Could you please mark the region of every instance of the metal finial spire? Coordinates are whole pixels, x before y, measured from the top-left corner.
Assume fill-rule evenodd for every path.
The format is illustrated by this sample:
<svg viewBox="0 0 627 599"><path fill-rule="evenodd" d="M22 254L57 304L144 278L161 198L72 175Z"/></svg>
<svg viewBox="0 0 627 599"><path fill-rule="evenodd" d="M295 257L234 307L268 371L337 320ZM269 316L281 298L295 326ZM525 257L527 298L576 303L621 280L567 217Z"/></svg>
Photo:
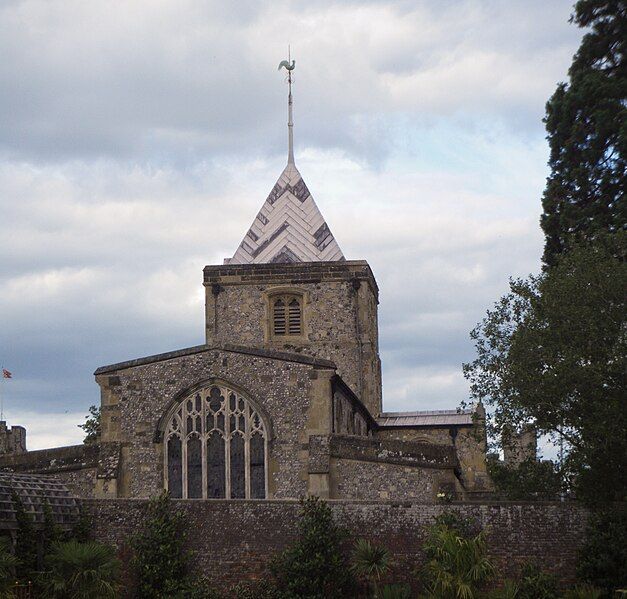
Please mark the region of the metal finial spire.
<svg viewBox="0 0 627 599"><path fill-rule="evenodd" d="M294 164L293 139L293 134L292 93L292 72L295 67L295 60L291 60L291 55L289 45L288 48L288 60L282 60L277 69L279 70L284 67L288 73L288 90L289 88L288 97L288 164Z"/></svg>

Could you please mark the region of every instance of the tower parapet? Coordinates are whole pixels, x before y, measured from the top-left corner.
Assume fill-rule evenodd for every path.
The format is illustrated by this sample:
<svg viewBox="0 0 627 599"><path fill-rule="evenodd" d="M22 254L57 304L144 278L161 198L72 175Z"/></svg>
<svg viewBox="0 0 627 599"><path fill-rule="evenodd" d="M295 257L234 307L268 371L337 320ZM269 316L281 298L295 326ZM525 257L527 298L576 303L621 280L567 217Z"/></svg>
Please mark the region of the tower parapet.
<svg viewBox="0 0 627 599"><path fill-rule="evenodd" d="M27 451L26 446L26 431L25 427L17 425L16 426L8 427L6 421L0 421L0 455L25 453Z"/></svg>

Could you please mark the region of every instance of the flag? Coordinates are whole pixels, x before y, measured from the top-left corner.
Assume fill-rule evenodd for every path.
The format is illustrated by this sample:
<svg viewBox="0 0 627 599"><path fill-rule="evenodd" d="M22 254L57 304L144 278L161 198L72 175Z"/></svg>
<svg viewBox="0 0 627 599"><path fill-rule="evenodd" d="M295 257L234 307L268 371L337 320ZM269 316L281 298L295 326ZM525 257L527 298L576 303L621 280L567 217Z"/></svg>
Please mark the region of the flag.
<svg viewBox="0 0 627 599"><path fill-rule="evenodd" d="M3 378L10 379L12 378L12 373L9 371L3 368L2 367L2 372Z"/></svg>

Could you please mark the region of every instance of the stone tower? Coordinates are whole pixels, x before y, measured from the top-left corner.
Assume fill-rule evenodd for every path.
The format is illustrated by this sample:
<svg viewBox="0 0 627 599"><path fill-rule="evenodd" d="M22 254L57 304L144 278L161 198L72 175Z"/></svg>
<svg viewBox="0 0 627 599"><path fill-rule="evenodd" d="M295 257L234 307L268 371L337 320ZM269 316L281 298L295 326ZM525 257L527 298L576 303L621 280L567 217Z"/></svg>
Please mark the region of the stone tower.
<svg viewBox="0 0 627 599"><path fill-rule="evenodd" d="M3 419L0 423L0 455L25 453L27 451L26 446L26 429L21 426L13 426L9 428Z"/></svg>
<svg viewBox="0 0 627 599"><path fill-rule="evenodd" d="M228 344L296 352L334 361L338 368L338 373L375 417L381 412L381 381L377 323L378 287L368 263L364 261L347 261L294 162L291 75L289 69L288 122L289 141L287 164L232 258L224 260L224 265L204 267L204 284L206 291L206 343L211 346Z"/></svg>

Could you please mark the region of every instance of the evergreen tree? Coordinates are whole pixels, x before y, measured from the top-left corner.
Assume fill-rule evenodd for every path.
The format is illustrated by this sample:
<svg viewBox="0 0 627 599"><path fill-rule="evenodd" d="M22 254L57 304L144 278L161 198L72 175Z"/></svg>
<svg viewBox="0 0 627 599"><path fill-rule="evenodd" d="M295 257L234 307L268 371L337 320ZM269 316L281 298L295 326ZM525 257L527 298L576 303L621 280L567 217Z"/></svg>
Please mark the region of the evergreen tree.
<svg viewBox="0 0 627 599"><path fill-rule="evenodd" d="M302 501L302 510L299 526L299 539L295 544L280 555L275 561L272 568L278 587L286 599L326 599L330 597L337 599L354 597L354 581L351 571L342 551L342 543L345 539L345 532L340 529L335 522L329 505L317 497L310 497Z"/></svg>
<svg viewBox="0 0 627 599"><path fill-rule="evenodd" d="M549 164L551 171L543 197L543 211L541 222L546 238L544 260L548 266L553 266L560 254L569 249L574 239L594 239L600 231L617 231L627 223L627 211L624 197L627 184L627 69L625 58L627 43L627 3L623 0L578 0L571 20L581 27L592 29L585 35L569 69L569 83L560 83L547 104L545 121L550 149Z"/></svg>
<svg viewBox="0 0 627 599"><path fill-rule="evenodd" d="M182 513L173 509L168 494L166 492L150 500L146 521L142 531L131 540L134 553L132 563L136 573L138 586L136 595L138 599L170 599L188 596L189 584L187 577L187 554L184 549L185 535L184 517Z"/></svg>
<svg viewBox="0 0 627 599"><path fill-rule="evenodd" d="M37 571L38 561L38 545L37 534L32 519L25 509L23 502L16 492L12 492L12 501L15 511L15 515L18 528L16 537L15 556L19 562L16 569L16 574L19 580L32 580L33 574Z"/></svg>

